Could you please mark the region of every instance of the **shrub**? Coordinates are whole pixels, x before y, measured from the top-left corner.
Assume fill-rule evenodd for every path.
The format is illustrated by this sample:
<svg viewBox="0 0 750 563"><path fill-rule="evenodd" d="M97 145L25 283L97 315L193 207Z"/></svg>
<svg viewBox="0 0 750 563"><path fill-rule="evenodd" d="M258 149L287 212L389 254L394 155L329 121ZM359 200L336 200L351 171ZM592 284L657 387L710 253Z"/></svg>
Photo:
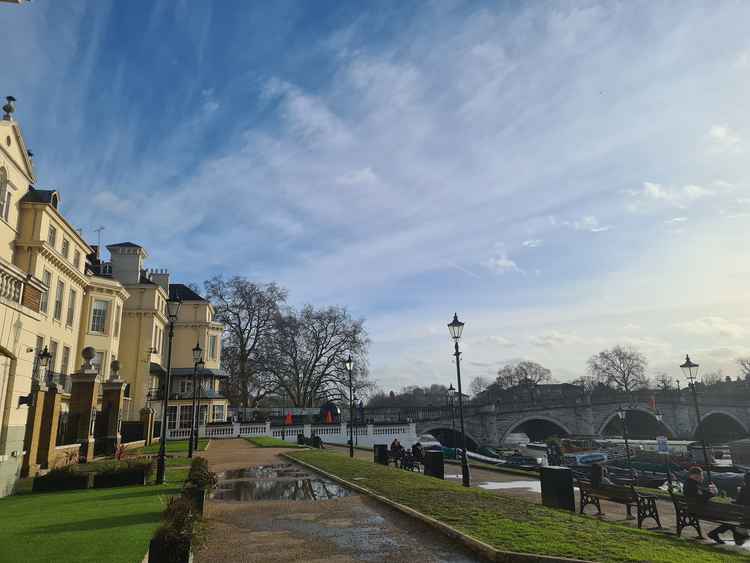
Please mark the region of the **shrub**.
<svg viewBox="0 0 750 563"><path fill-rule="evenodd" d="M147 480L153 471L153 464L150 460L144 459L137 459L124 462L109 462L101 465L97 470L94 485L95 488L101 488L142 484Z"/></svg>
<svg viewBox="0 0 750 563"><path fill-rule="evenodd" d="M32 490L36 492L41 491L58 491L78 489L85 489L90 487L92 476L75 471L70 465L65 467L53 469L43 476L35 477L33 481Z"/></svg>
<svg viewBox="0 0 750 563"><path fill-rule="evenodd" d="M190 484L195 487L201 489L210 489L215 487L217 483L217 478L215 473L210 471L207 460L201 457L196 457L192 461L187 480L186 485Z"/></svg>
<svg viewBox="0 0 750 563"><path fill-rule="evenodd" d="M192 503L188 500L181 497L170 497L168 501L167 506L162 514L162 523L156 531L150 545L149 554L149 561L157 561L161 563L181 563L186 560L190 550L196 518Z"/></svg>

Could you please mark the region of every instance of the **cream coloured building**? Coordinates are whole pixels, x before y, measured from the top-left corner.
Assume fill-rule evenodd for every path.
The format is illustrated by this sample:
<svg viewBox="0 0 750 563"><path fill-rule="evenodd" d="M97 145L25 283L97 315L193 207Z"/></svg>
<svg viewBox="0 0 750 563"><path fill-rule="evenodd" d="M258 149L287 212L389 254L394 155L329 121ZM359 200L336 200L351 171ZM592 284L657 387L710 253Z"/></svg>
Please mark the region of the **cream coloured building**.
<svg viewBox="0 0 750 563"><path fill-rule="evenodd" d="M220 345L223 326L214 322L211 305L181 284L169 284L168 273L143 270L146 251L134 243L109 244L110 262L101 261L98 248L90 246L61 213L62 198L58 190L37 188L32 158L15 117L15 100L8 98L0 122L0 497L11 493L20 472L33 475L55 465L58 447L76 447L75 428L66 428L66 415L71 398L70 375L80 369L82 349L92 346L98 384L113 376L113 360L119 361L119 376L127 382L125 405L119 415L126 420L139 420L142 409L160 408L157 400L166 365L167 299L180 297L184 300L175 329L173 364L175 376L171 403L175 426L184 412L186 381L192 379L192 349L198 341L206 352L205 391L201 392L206 409L201 411L208 422L225 419L228 404L221 394ZM36 405L35 424L30 417L33 389L43 388L51 382L61 395L46 436L40 433L40 405ZM41 369L39 358L44 349L51 355L47 369ZM103 409L101 387L91 409Z"/></svg>

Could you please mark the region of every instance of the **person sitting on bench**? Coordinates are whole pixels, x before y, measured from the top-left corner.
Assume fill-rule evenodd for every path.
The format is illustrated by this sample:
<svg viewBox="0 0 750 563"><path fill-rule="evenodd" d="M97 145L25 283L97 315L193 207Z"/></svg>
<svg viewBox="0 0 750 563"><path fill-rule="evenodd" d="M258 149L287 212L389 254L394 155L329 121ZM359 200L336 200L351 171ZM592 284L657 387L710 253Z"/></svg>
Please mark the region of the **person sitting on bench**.
<svg viewBox="0 0 750 563"><path fill-rule="evenodd" d="M713 482L706 486L703 484L704 478L702 467L694 466L689 469L688 478L684 485L683 492L685 498L699 505L704 505L708 503L710 499L718 494L718 490L716 486ZM720 538L720 534L731 531L736 535L735 527L729 524L722 524L707 534L709 538L713 540L718 544L726 543Z"/></svg>
<svg viewBox="0 0 750 563"><path fill-rule="evenodd" d="M612 481L608 477L608 472L606 467L599 463L593 463L591 469L591 486L596 489L602 486L613 485Z"/></svg>

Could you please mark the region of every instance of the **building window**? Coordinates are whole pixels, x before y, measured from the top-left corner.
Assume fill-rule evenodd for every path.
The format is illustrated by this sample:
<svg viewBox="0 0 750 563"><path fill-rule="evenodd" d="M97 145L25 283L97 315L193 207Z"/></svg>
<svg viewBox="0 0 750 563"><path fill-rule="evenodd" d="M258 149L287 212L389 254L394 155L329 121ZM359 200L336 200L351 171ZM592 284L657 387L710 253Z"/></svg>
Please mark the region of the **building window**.
<svg viewBox="0 0 750 563"><path fill-rule="evenodd" d="M225 422L224 405L213 405L213 422Z"/></svg>
<svg viewBox="0 0 750 563"><path fill-rule="evenodd" d="M175 429L177 425L177 406L167 406L167 429Z"/></svg>
<svg viewBox="0 0 750 563"><path fill-rule="evenodd" d="M5 168L0 168L0 215L7 221L9 213L10 201L10 192L7 177L7 172Z"/></svg>
<svg viewBox="0 0 750 563"><path fill-rule="evenodd" d="M69 366L71 350L69 346L64 346L63 349L62 357L61 361L60 372L67 375L69 372Z"/></svg>
<svg viewBox="0 0 750 563"><path fill-rule="evenodd" d="M3 218L7 222L9 218L9 212L11 204L11 193L9 189L5 195L4 201L4 205L2 210Z"/></svg>
<svg viewBox="0 0 750 563"><path fill-rule="evenodd" d="M209 337L209 359L214 360L216 359L217 349L217 336L213 335Z"/></svg>
<svg viewBox="0 0 750 563"><path fill-rule="evenodd" d="M58 349L58 344L55 340L50 340L49 346L50 360L49 358L48 371L51 372L56 372L56 361Z"/></svg>
<svg viewBox="0 0 750 563"><path fill-rule="evenodd" d="M62 255L67 259L69 255L69 252L70 244L68 239L63 238L63 240L61 250Z"/></svg>
<svg viewBox="0 0 750 563"><path fill-rule="evenodd" d="M45 313L49 312L48 311L49 291L51 288L51 284L52 274L48 271L44 269L42 279L44 283L48 288L48 290L42 293L40 301L40 310Z"/></svg>
<svg viewBox="0 0 750 563"><path fill-rule="evenodd" d="M48 238L47 240L48 244L54 248L56 243L56 237L57 231L55 227L53 226L49 226L48 231Z"/></svg>
<svg viewBox="0 0 750 563"><path fill-rule="evenodd" d="M67 314L66 323L68 326L72 326L74 322L76 301L77 295L75 290L71 289L69 292L69 298Z"/></svg>
<svg viewBox="0 0 750 563"><path fill-rule="evenodd" d="M61 320L62 309L63 305L63 299L65 287L64 283L62 281L58 281L55 299L54 310L53 318L58 321Z"/></svg>
<svg viewBox="0 0 750 563"><path fill-rule="evenodd" d="M104 334L105 332L108 303L107 301L95 300L93 306L91 324L91 332Z"/></svg>
<svg viewBox="0 0 750 563"><path fill-rule="evenodd" d="M192 421L192 405L181 405L180 408L180 413L179 424L180 428L190 428Z"/></svg>
<svg viewBox="0 0 750 563"><path fill-rule="evenodd" d="M188 378L184 378L180 380L180 393L183 394L187 394L191 392L192 388L191 382Z"/></svg>
<svg viewBox="0 0 750 563"><path fill-rule="evenodd" d="M35 356L34 369L35 371L34 376L37 377L39 376L38 372L39 368L39 354L43 351L44 347L44 336L36 336L36 345Z"/></svg>
<svg viewBox="0 0 750 563"><path fill-rule="evenodd" d="M77 267L77 270L80 266L80 263L81 255L79 251L75 249L74 254L73 263L76 269Z"/></svg>
<svg viewBox="0 0 750 563"><path fill-rule="evenodd" d="M121 309L120 305L117 305L116 309L116 313L114 321L115 322L114 331L114 335L115 337L119 337L120 331Z"/></svg>

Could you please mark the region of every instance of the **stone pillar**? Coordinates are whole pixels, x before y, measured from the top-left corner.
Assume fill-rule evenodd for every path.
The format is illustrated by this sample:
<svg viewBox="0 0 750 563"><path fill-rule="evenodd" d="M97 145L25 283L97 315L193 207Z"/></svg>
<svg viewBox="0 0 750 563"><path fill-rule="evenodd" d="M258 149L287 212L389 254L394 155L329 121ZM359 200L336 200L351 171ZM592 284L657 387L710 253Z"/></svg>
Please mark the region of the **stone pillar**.
<svg viewBox="0 0 750 563"><path fill-rule="evenodd" d="M45 396L42 417L38 456L38 462L42 468L50 468L50 464L54 461L56 443L58 431L61 402L61 390L57 385L51 384L48 389Z"/></svg>
<svg viewBox="0 0 750 563"><path fill-rule="evenodd" d="M106 451L108 455L114 455L119 447L121 442L121 425L125 386L127 382L117 379L111 379L102 385L103 394L102 397L102 415L107 416L106 439Z"/></svg>
<svg viewBox="0 0 750 563"><path fill-rule="evenodd" d="M154 424L155 414L153 409L149 407L146 407L140 410L140 420L143 426L143 435L145 443L147 446L151 444L153 440L154 430Z"/></svg>
<svg viewBox="0 0 750 563"><path fill-rule="evenodd" d="M94 459L94 429L96 413L96 403L99 393L99 384L97 380L98 375L95 369L85 367L78 373L72 374L72 387L70 403L70 416L77 420L76 433L76 441L81 444L81 459L88 462Z"/></svg>
<svg viewBox="0 0 750 563"><path fill-rule="evenodd" d="M24 442L25 453L22 465L21 474L22 477L35 477L39 472L40 466L38 460L39 446L46 392L46 387L33 380L29 396L31 401L28 411Z"/></svg>

